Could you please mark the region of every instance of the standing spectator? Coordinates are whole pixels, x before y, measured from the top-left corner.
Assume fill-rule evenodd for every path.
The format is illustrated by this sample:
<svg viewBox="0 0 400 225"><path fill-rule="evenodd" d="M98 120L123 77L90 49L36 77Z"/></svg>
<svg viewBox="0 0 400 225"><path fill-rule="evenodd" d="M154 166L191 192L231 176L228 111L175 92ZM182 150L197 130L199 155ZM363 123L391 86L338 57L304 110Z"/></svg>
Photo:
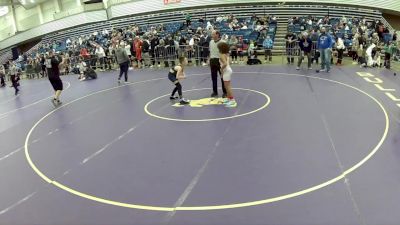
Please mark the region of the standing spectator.
<svg viewBox="0 0 400 225"><path fill-rule="evenodd" d="M272 63L272 54L273 42L269 35L268 34L266 38L263 42L263 46L265 51L265 61L266 63L269 58L269 63Z"/></svg>
<svg viewBox="0 0 400 225"><path fill-rule="evenodd" d="M118 83L122 82L121 81L122 74L126 75L125 76L125 83L128 83L128 75L129 63L130 61L125 49L125 44L122 40L120 43L120 46L116 49L115 53L117 61L120 66L120 73L118 79Z"/></svg>
<svg viewBox="0 0 400 225"><path fill-rule="evenodd" d="M217 89L218 72L221 76L220 56L218 47L218 43L222 41L221 40L220 32L216 30L215 29L212 33L212 39L209 44L210 48L210 61L211 75L212 81L213 91L211 95L212 98L217 97L218 97L218 87ZM222 77L221 79L222 84L223 96L221 97L225 98L227 93L224 84Z"/></svg>
<svg viewBox="0 0 400 225"><path fill-rule="evenodd" d="M4 77L5 79L5 73L6 75L5 69L3 65L0 65L0 87L5 87L5 81Z"/></svg>
<svg viewBox="0 0 400 225"><path fill-rule="evenodd" d="M44 55L41 55L40 59L41 71L41 77L43 77L48 74L47 73L45 62L46 62Z"/></svg>
<svg viewBox="0 0 400 225"><path fill-rule="evenodd" d="M331 36L330 35L326 33L326 28L324 27L321 28L321 33L318 40L317 46L321 55L321 68L319 71L323 72L325 71L330 72L330 63L332 51L332 45L333 41Z"/></svg>
<svg viewBox="0 0 400 225"><path fill-rule="evenodd" d="M155 53L156 49L156 46L160 45L159 44L159 40L157 35L153 36L151 36L150 39L150 50L149 54L150 52L151 62L151 66L152 68L155 64L155 59L156 55ZM159 63L161 62L157 62ZM157 64L159 65L161 64Z"/></svg>
<svg viewBox="0 0 400 225"><path fill-rule="evenodd" d="M396 49L396 46L394 42L388 42L390 43L386 43L384 47L385 54L385 58L384 65L386 69L390 69L391 65L390 63L391 57Z"/></svg>
<svg viewBox="0 0 400 225"><path fill-rule="evenodd" d="M356 33L353 38L352 45L352 54L353 64L357 64L358 58L358 49L360 46L358 37L358 33Z"/></svg>
<svg viewBox="0 0 400 225"><path fill-rule="evenodd" d="M127 42L124 42L125 46L125 50L128 56L128 57L132 63L134 56L132 54L132 50L131 52L132 47L129 42L129 38Z"/></svg>
<svg viewBox="0 0 400 225"><path fill-rule="evenodd" d="M240 63L242 63L244 59L244 54L243 52L245 48L245 44L243 38L243 36L240 36L238 40L238 51L239 59Z"/></svg>
<svg viewBox="0 0 400 225"><path fill-rule="evenodd" d="M140 36L136 36L134 42L134 47L136 55L136 59L138 64L138 67L139 69L142 62L142 42L139 37Z"/></svg>
<svg viewBox="0 0 400 225"><path fill-rule="evenodd" d="M105 52L102 46L98 45L96 45L96 49L95 53L97 57L99 60L101 66L101 70L103 71L105 70L104 63L105 65L104 59L105 61L105 56L106 56Z"/></svg>
<svg viewBox="0 0 400 225"><path fill-rule="evenodd" d="M150 61L150 53L149 55L150 47L150 43L147 37L145 36L143 41L142 50L144 63L144 67L150 67L151 62Z"/></svg>
<svg viewBox="0 0 400 225"><path fill-rule="evenodd" d="M201 58L202 65L205 66L207 65L207 61L209 50L209 42L211 41L209 36L206 31L205 33L204 31L203 35L201 35L199 43L199 47Z"/></svg>
<svg viewBox="0 0 400 225"><path fill-rule="evenodd" d="M186 26L188 27L191 26L191 14L189 13L187 13L185 17L186 22Z"/></svg>
<svg viewBox="0 0 400 225"><path fill-rule="evenodd" d="M344 42L342 38L338 37L337 40L337 46L336 48L338 52L338 57L336 65L339 66L337 65L342 65L343 53L345 49L345 47Z"/></svg>
<svg viewBox="0 0 400 225"><path fill-rule="evenodd" d="M286 44L287 63L288 64L294 64L294 58L296 43L296 35L289 31L287 35L285 36Z"/></svg>
<svg viewBox="0 0 400 225"><path fill-rule="evenodd" d="M12 87L14 87L15 91L15 95L18 95L19 91L18 84L18 69L16 65L16 63L11 60L9 62L9 71L10 79L12 83Z"/></svg>
<svg viewBox="0 0 400 225"><path fill-rule="evenodd" d="M198 21L200 23L201 23L202 26L204 23L204 21L203 17L200 17Z"/></svg>
<svg viewBox="0 0 400 225"><path fill-rule="evenodd" d="M300 68L300 66L305 56L307 56L308 69L310 70L312 69L311 66L312 61L311 56L312 44L312 40L309 38L307 33L305 32L304 32L299 40L300 53L298 61L298 64L296 69L299 70Z"/></svg>
<svg viewBox="0 0 400 225"><path fill-rule="evenodd" d="M238 41L235 35L232 35L230 41L229 39L229 43L232 59L232 63L238 63L237 59L238 55L238 48L237 50Z"/></svg>

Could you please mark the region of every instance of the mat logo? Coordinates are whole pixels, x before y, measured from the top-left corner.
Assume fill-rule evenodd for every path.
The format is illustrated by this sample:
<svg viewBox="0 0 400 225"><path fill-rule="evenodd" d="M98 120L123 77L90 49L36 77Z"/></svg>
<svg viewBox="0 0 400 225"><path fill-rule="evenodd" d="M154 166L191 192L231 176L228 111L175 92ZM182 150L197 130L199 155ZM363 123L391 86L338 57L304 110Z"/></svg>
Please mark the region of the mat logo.
<svg viewBox="0 0 400 225"><path fill-rule="evenodd" d="M212 105L223 105L223 98L201 98L203 99L194 100L190 100L189 105L191 107L200 107ZM185 106L180 104L180 103L176 103L172 106L177 107L182 107Z"/></svg>
<svg viewBox="0 0 400 225"><path fill-rule="evenodd" d="M394 94L396 91L396 89L388 89L383 87L383 80L370 73L364 72L357 72L357 73L359 76L364 78L367 82L372 83L380 90L384 92L386 96L388 96L391 100L395 102L398 107L400 107L400 98L397 98Z"/></svg>

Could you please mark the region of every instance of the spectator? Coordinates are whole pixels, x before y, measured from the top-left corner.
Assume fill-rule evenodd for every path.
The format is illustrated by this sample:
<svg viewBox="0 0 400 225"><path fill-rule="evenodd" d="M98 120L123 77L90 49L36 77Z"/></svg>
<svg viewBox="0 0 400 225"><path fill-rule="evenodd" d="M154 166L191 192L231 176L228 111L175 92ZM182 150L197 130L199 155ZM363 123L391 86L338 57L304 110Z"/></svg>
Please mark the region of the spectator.
<svg viewBox="0 0 400 225"><path fill-rule="evenodd" d="M330 65L332 50L332 45L333 41L331 36L330 35L326 33L326 28L324 27L321 28L321 33L319 37L317 46L321 55L321 70L318 71L323 72L325 72L323 71L330 72Z"/></svg>
<svg viewBox="0 0 400 225"><path fill-rule="evenodd" d="M0 87L5 87L5 76L6 72L4 66L2 65L0 65Z"/></svg>
<svg viewBox="0 0 400 225"><path fill-rule="evenodd" d="M384 65L386 69L390 69L391 67L391 62L390 64L391 57L396 49L397 48L394 42L388 42L390 43L386 43L384 47L385 57Z"/></svg>
<svg viewBox="0 0 400 225"><path fill-rule="evenodd" d="M150 62L150 55L149 53L150 49L151 45L150 47L150 42L147 37L148 36L145 36L142 44L142 49L144 64L145 67L150 67L151 63Z"/></svg>
<svg viewBox="0 0 400 225"><path fill-rule="evenodd" d="M311 57L312 41L308 36L309 35L305 32L304 32L299 40L300 53L299 55L298 64L296 69L299 70L300 68L300 66L305 56L307 56L308 68L310 70L312 69L311 65L312 61Z"/></svg>
<svg viewBox="0 0 400 225"><path fill-rule="evenodd" d="M104 63L105 65L105 60L104 62L106 55L104 49L100 45L96 45L96 49L95 53L100 63L101 67L101 71L104 71L105 70Z"/></svg>
<svg viewBox="0 0 400 225"><path fill-rule="evenodd" d="M344 42L342 38L338 37L337 40L337 46L336 48L338 52L338 57L336 65L339 66L337 65L342 65L343 53L345 49L345 47Z"/></svg>
<svg viewBox="0 0 400 225"><path fill-rule="evenodd" d="M212 31L214 29L213 26L209 20L207 23L206 30L208 31Z"/></svg>
<svg viewBox="0 0 400 225"><path fill-rule="evenodd" d="M294 64L294 58L296 43L296 35L289 31L287 35L285 36L286 44L287 62L287 64Z"/></svg>
<svg viewBox="0 0 400 225"><path fill-rule="evenodd" d="M200 17L198 21L200 23L201 23L202 26L204 23L204 21L203 17Z"/></svg>
<svg viewBox="0 0 400 225"><path fill-rule="evenodd" d="M188 27L191 26L191 14L189 13L187 13L185 17L186 22L186 26Z"/></svg>
<svg viewBox="0 0 400 225"><path fill-rule="evenodd" d="M235 64L233 63L238 63L237 59L238 55L237 47L238 43L238 41L235 35L232 35L229 41L230 51L231 51L232 63Z"/></svg>
<svg viewBox="0 0 400 225"><path fill-rule="evenodd" d="M263 46L265 50L265 61L266 63L268 58L269 59L269 63L272 63L272 54L273 42L269 35L268 34L266 38L263 42Z"/></svg>

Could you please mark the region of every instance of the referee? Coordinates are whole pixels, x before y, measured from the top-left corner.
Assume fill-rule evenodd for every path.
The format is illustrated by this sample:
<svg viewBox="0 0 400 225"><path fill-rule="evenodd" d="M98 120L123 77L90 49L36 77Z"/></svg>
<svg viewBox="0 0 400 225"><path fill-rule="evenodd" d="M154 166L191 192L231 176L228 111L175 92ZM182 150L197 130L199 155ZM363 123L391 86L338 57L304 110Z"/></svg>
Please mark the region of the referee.
<svg viewBox="0 0 400 225"><path fill-rule="evenodd" d="M217 47L219 42L221 42L220 32L216 30L215 29L212 33L212 39L214 40L211 40L209 45L210 51L210 61L211 75L213 87L213 92L210 97L218 97L218 93L217 84L218 73L222 74L221 73L220 68L221 70L220 61L220 55L218 47ZM225 98L227 93L224 84L222 77L221 78L221 80L223 93L222 97Z"/></svg>
<svg viewBox="0 0 400 225"><path fill-rule="evenodd" d="M48 58L46 60L46 65L48 77L51 84L55 92L54 98L51 100L55 107L63 103L60 100L60 96L63 89L63 84L60 78L60 69L59 71L60 60L55 56L53 51L51 50L50 49Z"/></svg>

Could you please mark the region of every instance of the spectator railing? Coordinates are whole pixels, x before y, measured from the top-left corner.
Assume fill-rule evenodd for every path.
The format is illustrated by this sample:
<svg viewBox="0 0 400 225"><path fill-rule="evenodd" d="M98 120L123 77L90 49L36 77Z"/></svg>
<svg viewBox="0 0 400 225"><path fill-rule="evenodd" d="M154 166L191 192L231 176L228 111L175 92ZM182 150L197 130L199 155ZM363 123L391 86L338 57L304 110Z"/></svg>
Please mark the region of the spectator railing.
<svg viewBox="0 0 400 225"><path fill-rule="evenodd" d="M164 64L165 67L169 67L171 63L172 66L176 64L179 57L184 55L188 60L189 64L199 65L202 63L206 63L209 53L209 48L197 45L181 45L179 46L158 46L154 49L154 53L150 54L153 55L152 60L155 64L160 65Z"/></svg>

